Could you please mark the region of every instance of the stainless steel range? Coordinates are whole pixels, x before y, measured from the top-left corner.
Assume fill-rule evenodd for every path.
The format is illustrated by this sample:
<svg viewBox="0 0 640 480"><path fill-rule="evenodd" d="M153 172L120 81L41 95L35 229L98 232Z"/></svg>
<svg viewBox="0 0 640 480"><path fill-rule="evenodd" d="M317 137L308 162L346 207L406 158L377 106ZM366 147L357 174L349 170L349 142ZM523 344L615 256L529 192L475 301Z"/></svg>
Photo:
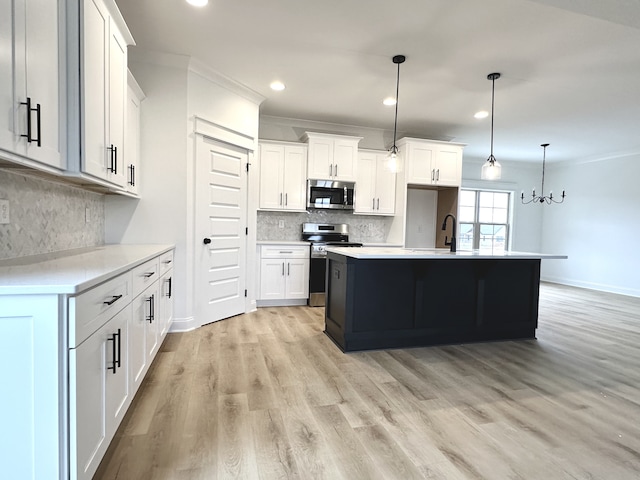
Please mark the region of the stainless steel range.
<svg viewBox="0 0 640 480"><path fill-rule="evenodd" d="M304 223L302 226L302 240L311 242L309 281L309 306L325 306L326 261L326 246L361 247L362 243L352 242L349 241L347 224L330 224Z"/></svg>

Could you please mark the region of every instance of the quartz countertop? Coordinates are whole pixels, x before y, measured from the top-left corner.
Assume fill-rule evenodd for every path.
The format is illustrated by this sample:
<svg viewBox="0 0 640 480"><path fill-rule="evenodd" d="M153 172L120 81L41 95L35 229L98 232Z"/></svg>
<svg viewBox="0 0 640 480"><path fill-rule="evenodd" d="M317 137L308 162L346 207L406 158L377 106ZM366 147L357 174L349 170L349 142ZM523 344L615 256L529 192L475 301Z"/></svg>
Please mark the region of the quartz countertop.
<svg viewBox="0 0 640 480"><path fill-rule="evenodd" d="M447 249L440 249L436 248L428 249L415 248L371 247L351 248L345 247L327 246L326 251L330 253L334 253L357 259L448 259L452 260L457 259L564 259L569 258L565 255L549 254L507 251L499 253L495 253L479 250L451 252Z"/></svg>
<svg viewBox="0 0 640 480"><path fill-rule="evenodd" d="M306 245L306 246L310 245L310 242L306 241L288 241L268 240L261 240L256 242L258 246L259 245Z"/></svg>
<svg viewBox="0 0 640 480"><path fill-rule="evenodd" d="M74 294L93 287L114 276L127 271L136 266L173 249L174 245L105 245L97 247L85 248L5 260L0 260L0 295L7 294Z"/></svg>

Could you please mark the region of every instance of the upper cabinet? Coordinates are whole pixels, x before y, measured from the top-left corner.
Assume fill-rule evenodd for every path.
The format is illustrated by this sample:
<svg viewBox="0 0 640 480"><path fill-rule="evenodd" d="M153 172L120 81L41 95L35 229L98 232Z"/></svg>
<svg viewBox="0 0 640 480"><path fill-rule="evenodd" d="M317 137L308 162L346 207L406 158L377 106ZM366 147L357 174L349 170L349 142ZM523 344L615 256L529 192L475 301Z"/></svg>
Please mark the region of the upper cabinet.
<svg viewBox="0 0 640 480"><path fill-rule="evenodd" d="M61 90L61 73L64 68L64 50L61 39L60 18L63 14L64 2L52 0L16 0L2 2L0 10L0 122L0 155L17 163L54 172L65 168L63 133L59 126L66 124L61 117L61 104L64 100Z"/></svg>
<svg viewBox="0 0 640 480"><path fill-rule="evenodd" d="M140 122L141 104L145 97L143 92L136 81L132 74L128 71L127 101L126 108L124 146L124 158L126 181L126 191L135 196L139 194L140 146Z"/></svg>
<svg viewBox="0 0 640 480"><path fill-rule="evenodd" d="M264 210L306 211L306 181L307 147L304 145L280 142L260 141L259 152L259 161L260 177L259 208Z"/></svg>
<svg viewBox="0 0 640 480"><path fill-rule="evenodd" d="M356 189L355 213L360 213L386 215L395 215L396 173L388 168L387 161L387 152L382 151L360 150L358 156Z"/></svg>
<svg viewBox="0 0 640 480"><path fill-rule="evenodd" d="M461 186L462 154L464 145L445 142L439 142L410 138L403 138L397 142L406 171L405 180L408 184L428 185Z"/></svg>
<svg viewBox="0 0 640 480"><path fill-rule="evenodd" d="M308 144L308 177L312 179L345 181L356 182L356 175L358 151L358 144L362 137L357 137L327 134L311 132L306 132L306 137Z"/></svg>
<svg viewBox="0 0 640 480"><path fill-rule="evenodd" d="M72 99L80 98L80 102L69 101L69 114L73 127L70 132L69 144L79 148L69 153L76 171L91 176L100 183L122 189L126 188L127 173L124 160L125 140L125 120L127 108L127 46L135 43L114 1L110 0L69 0L74 6L70 8L69 51L73 50L73 45L80 46L77 62L71 62L68 77Z"/></svg>

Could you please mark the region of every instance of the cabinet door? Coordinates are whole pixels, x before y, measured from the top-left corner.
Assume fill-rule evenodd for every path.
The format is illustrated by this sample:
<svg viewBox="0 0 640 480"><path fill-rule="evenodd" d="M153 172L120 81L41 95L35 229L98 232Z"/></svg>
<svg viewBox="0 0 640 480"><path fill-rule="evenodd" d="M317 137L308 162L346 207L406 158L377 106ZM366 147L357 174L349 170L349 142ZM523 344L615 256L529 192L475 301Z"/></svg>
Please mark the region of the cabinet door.
<svg viewBox="0 0 640 480"><path fill-rule="evenodd" d="M260 300L279 299L284 298L285 288L285 277L286 259L261 259L260 284Z"/></svg>
<svg viewBox="0 0 640 480"><path fill-rule="evenodd" d="M102 179L108 179L107 168L110 164L111 154L106 141L107 137L108 92L107 77L109 38L109 13L101 2L96 0L84 0L83 5L82 75L83 81L82 110L81 114L83 127L82 166L82 171Z"/></svg>
<svg viewBox="0 0 640 480"><path fill-rule="evenodd" d="M376 182L376 160L377 154L373 152L359 152L358 159L357 175L355 191L356 196L354 209L356 213L372 213L376 207L376 194L375 190Z"/></svg>
<svg viewBox="0 0 640 480"><path fill-rule="evenodd" d="M145 331L146 361L149 365L157 353L159 345L160 331L158 313L159 296L158 293L158 283L156 282L146 290L141 296L145 297Z"/></svg>
<svg viewBox="0 0 640 480"><path fill-rule="evenodd" d="M334 140L326 138L310 138L308 144L308 176L312 179L329 179L334 177Z"/></svg>
<svg viewBox="0 0 640 480"><path fill-rule="evenodd" d="M441 147L443 148L438 148L436 157L435 168L436 181L439 185L456 186L461 186L461 162L462 153L460 148L452 147Z"/></svg>
<svg viewBox="0 0 640 480"><path fill-rule="evenodd" d="M288 210L306 210L306 149L301 146L285 146L283 174L284 207Z"/></svg>
<svg viewBox="0 0 640 480"><path fill-rule="evenodd" d="M107 360L106 385L105 417L107 426L107 440L111 439L119 426L131 400L128 361L128 328L131 317L131 307L128 306L110 321L111 327L106 330L107 337L106 344L107 349L106 356ZM117 367L113 368L114 359Z"/></svg>
<svg viewBox="0 0 640 480"><path fill-rule="evenodd" d="M129 337L128 363L129 367L129 376L132 394L135 394L141 383L147 370L146 339L146 330L148 302L145 295L141 294L132 301L132 315L128 331Z"/></svg>
<svg viewBox="0 0 640 480"><path fill-rule="evenodd" d="M305 299L309 297L309 259L286 259L286 284L284 298L289 299Z"/></svg>
<svg viewBox="0 0 640 480"><path fill-rule="evenodd" d="M375 185L376 207L375 213L391 215L395 214L396 190L396 173L390 170L388 167L387 159L385 154L378 154L376 164L376 181Z"/></svg>
<svg viewBox="0 0 640 480"><path fill-rule="evenodd" d="M124 158L124 131L126 104L127 80L127 46L112 19L110 19L109 38L109 94L108 98L109 112L108 144L113 148L113 168L108 169L108 177L109 181L124 188L126 181Z"/></svg>
<svg viewBox="0 0 640 480"><path fill-rule="evenodd" d="M128 405L128 375L126 362L127 338L127 324L131 310L125 308L77 347L69 350L70 384L70 434L71 478L90 479L96 470L112 436ZM118 349L118 333L120 336Z"/></svg>
<svg viewBox="0 0 640 480"><path fill-rule="evenodd" d="M163 339L168 331L173 319L173 291L172 270L170 270L161 277L159 288L160 301L159 302L159 331L160 339Z"/></svg>
<svg viewBox="0 0 640 480"><path fill-rule="evenodd" d="M408 143L406 150L406 158L405 162L407 166L407 173L406 182L413 184L423 184L428 185L433 183L434 179L434 173L432 165L434 157L434 151L432 146L415 143Z"/></svg>
<svg viewBox="0 0 640 480"><path fill-rule="evenodd" d="M132 86L127 86L127 93L126 117L125 126L124 149L124 158L126 182L126 190L133 194L137 194L139 190L138 183L139 178L140 136L140 108L141 102Z"/></svg>
<svg viewBox="0 0 640 480"><path fill-rule="evenodd" d="M343 139L336 139L334 145L334 179L342 181L356 181L356 169L358 149L358 142L356 141Z"/></svg>
<svg viewBox="0 0 640 480"><path fill-rule="evenodd" d="M284 205L283 178L284 152L286 148L282 145L260 144L260 182L259 203L260 209L282 209Z"/></svg>
<svg viewBox="0 0 640 480"><path fill-rule="evenodd" d="M35 108L36 104L40 104L40 129L33 134L40 136L40 146L35 142L27 143L27 157L57 168L63 168L63 157L61 154L60 127L59 54L59 33L58 29L59 21L59 2L54 0L26 0L26 15L25 19L26 39L25 45L26 89L26 95L31 98ZM34 130L38 130L36 118L38 114L34 112L31 116Z"/></svg>
<svg viewBox="0 0 640 480"><path fill-rule="evenodd" d="M16 141L18 137L14 137L14 128L13 123L15 114L17 111L14 105L14 98L13 75L14 68L13 29L13 7L12 2L4 1L0 3L0 113L0 148L10 151L14 151L16 147Z"/></svg>

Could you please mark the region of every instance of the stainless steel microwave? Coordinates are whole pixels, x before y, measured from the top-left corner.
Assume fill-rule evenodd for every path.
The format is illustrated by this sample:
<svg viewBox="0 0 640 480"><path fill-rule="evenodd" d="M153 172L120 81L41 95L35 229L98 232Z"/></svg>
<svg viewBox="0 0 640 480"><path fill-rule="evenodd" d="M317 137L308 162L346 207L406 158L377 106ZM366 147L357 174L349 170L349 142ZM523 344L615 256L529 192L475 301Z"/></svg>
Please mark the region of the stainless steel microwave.
<svg viewBox="0 0 640 480"><path fill-rule="evenodd" d="M355 183L349 182L342 182L326 180L308 180L307 207L315 209L334 209L353 210L354 206L354 197Z"/></svg>

